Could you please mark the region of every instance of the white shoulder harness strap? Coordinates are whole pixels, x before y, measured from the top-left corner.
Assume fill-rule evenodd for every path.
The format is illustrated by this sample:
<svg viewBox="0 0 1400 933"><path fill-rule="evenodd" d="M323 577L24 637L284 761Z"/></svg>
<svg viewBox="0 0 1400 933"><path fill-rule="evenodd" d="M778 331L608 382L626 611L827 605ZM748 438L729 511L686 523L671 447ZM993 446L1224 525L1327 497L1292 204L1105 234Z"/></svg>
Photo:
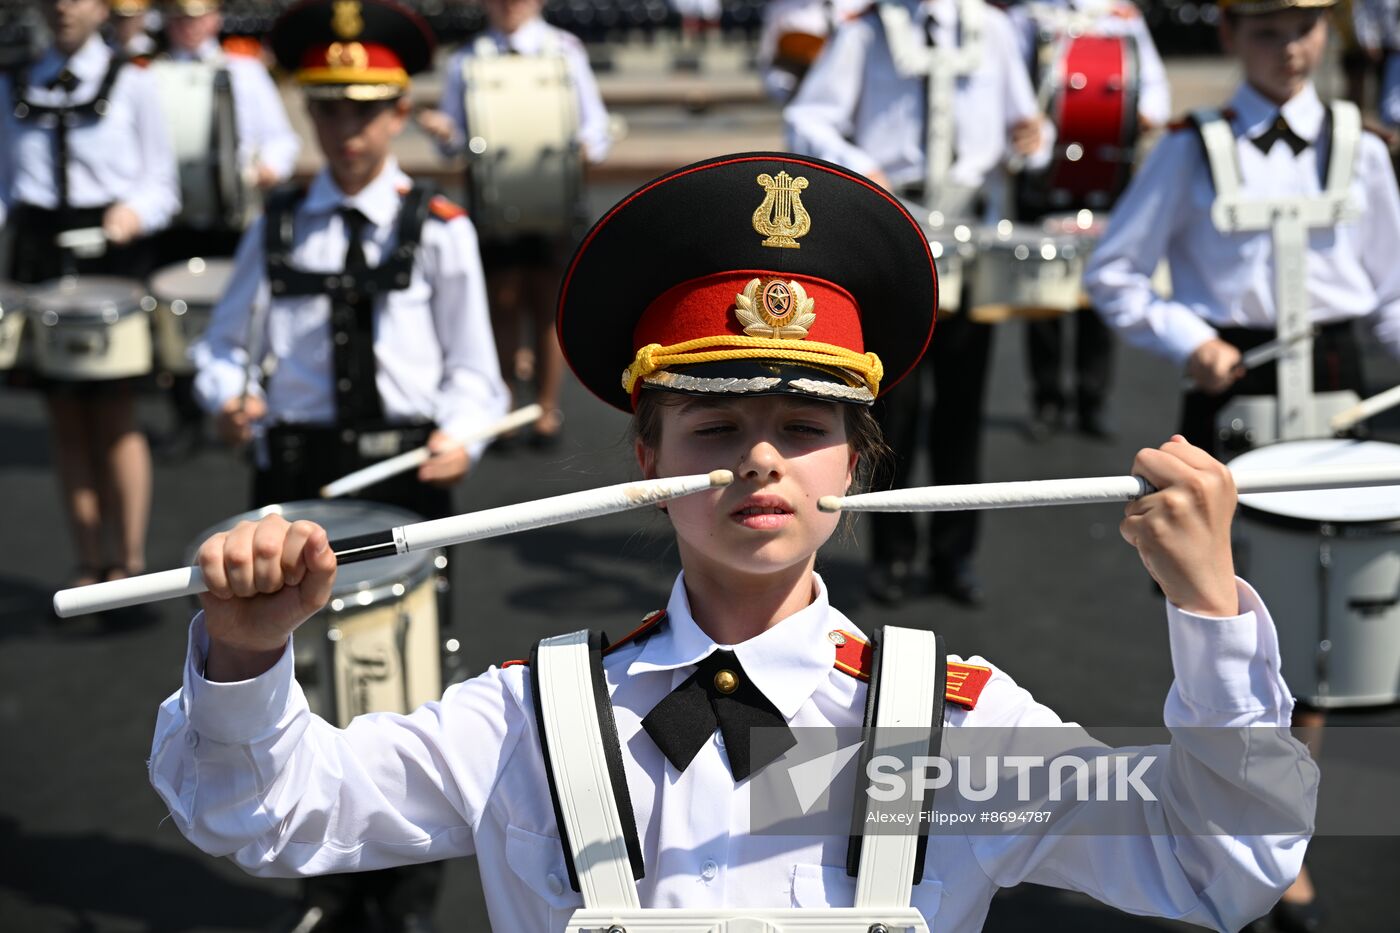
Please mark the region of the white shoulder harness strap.
<svg viewBox="0 0 1400 933"><path fill-rule="evenodd" d="M531 677L545 765L572 880L585 905L573 914L567 928L570 933L661 931L668 933L867 933L874 928L894 933L929 933L925 919L910 905L912 886L922 879L928 822L917 819L920 834L852 837L847 869L858 876L856 900L852 908L795 908L641 909L634 880L642 877L641 859L610 701L602 673L602 636L583 631L540 641L531 657ZM946 668L941 642L930 632L888 627L877 635L866 710L867 743L862 753L863 765L882 743L869 727L925 730L931 755L940 751ZM865 783L856 782L860 818L866 813ZM908 731L890 736L890 744L908 744ZM909 806L918 811L929 808L928 799Z"/></svg>
<svg viewBox="0 0 1400 933"><path fill-rule="evenodd" d="M1251 198L1244 196L1236 135L1230 123L1219 110L1196 111L1191 118L1200 132L1215 192L1211 215L1214 226L1224 234L1270 231L1273 246L1274 288L1278 337L1290 346L1278 362L1277 437L1283 441L1315 437L1321 429L1313 403L1313 380L1306 265L1310 230L1331 227L1358 216L1359 208L1350 195L1362 130L1360 110L1351 102L1335 101L1330 104L1326 126L1330 135L1328 163L1322 192L1315 197Z"/></svg>

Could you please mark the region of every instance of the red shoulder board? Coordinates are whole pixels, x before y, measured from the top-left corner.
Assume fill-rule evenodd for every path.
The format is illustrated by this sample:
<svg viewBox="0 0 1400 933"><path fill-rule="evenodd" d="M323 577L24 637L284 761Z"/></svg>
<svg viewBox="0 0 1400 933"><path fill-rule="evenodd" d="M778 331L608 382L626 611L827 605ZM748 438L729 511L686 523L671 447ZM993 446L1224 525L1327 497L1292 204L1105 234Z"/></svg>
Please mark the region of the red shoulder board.
<svg viewBox="0 0 1400 933"><path fill-rule="evenodd" d="M444 196L438 195L432 198L429 204L429 209L432 214L443 221L448 221L467 216L467 211Z"/></svg>
<svg viewBox="0 0 1400 933"><path fill-rule="evenodd" d="M128 63L142 69L147 69L152 64L153 58L150 54L142 54L133 56L128 59Z"/></svg>
<svg viewBox="0 0 1400 933"><path fill-rule="evenodd" d="M945 701L956 703L970 709L974 708L981 691L990 679L992 671L988 667L948 661ZM873 661L873 650L870 644L851 633L844 630L833 630L827 636L836 646L834 665L836 669L856 678L868 682Z"/></svg>
<svg viewBox="0 0 1400 933"><path fill-rule="evenodd" d="M253 36L228 36L222 42L222 50L228 54L244 57L260 58L262 50L261 42Z"/></svg>
<svg viewBox="0 0 1400 933"><path fill-rule="evenodd" d="M603 652L605 656L615 650L636 641L651 632L665 620L667 613L663 610L655 610L644 616L641 624L622 638L608 645ZM513 659L501 663L501 668L529 665L527 659Z"/></svg>
<svg viewBox="0 0 1400 933"><path fill-rule="evenodd" d="M842 22L848 22L858 19L876 10L878 6L877 2L853 12L848 13L843 17Z"/></svg>
<svg viewBox="0 0 1400 933"><path fill-rule="evenodd" d="M945 696L946 701L953 702L970 709L974 708L981 693L992 676L992 668L960 662L948 662Z"/></svg>

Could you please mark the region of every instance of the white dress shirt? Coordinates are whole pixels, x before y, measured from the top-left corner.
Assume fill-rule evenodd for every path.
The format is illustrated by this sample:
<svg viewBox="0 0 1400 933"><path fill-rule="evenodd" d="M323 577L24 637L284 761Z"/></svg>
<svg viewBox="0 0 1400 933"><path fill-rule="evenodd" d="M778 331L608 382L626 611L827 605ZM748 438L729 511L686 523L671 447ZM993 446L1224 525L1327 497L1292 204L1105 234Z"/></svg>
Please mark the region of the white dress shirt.
<svg viewBox="0 0 1400 933"><path fill-rule="evenodd" d="M1269 231L1223 234L1212 224L1211 209L1215 194L1199 134L1191 127L1165 135L1119 201L1086 269L1085 284L1094 307L1127 341L1182 363L1220 327L1274 328L1276 324L1272 236ZM1400 198L1386 147L1378 138L1363 132L1350 190L1362 213L1356 220L1309 232L1306 269L1310 321L1321 324L1370 315L1375 334L1392 355L1400 357ZM1266 155L1250 140L1268 129L1281 109L1244 84L1230 102L1244 197L1319 196L1329 153L1324 126L1326 109L1311 85L1281 107L1291 130L1312 143L1298 155L1280 141ZM1150 278L1163 257L1170 263L1172 298L1160 298L1151 288Z"/></svg>
<svg viewBox="0 0 1400 933"><path fill-rule="evenodd" d="M1036 57L1041 24L1036 17L1042 9L1050 14L1048 25L1053 26L1053 14L1057 9L1092 16L1091 35L1115 37L1124 36L1132 38L1136 49L1138 88L1138 113L1141 119L1160 127L1171 119L1170 87L1165 68L1139 7L1130 0L1032 0L1014 5L1007 11L1016 29L1023 57L1032 69L1038 67Z"/></svg>
<svg viewBox="0 0 1400 933"><path fill-rule="evenodd" d="M177 171L169 131L165 125L154 81L140 66L123 66L110 92L109 109L105 117L85 119L69 131L69 205L87 209L121 202L134 210L141 222L141 232L146 235L166 227L180 207ZM19 121L11 108L11 75L0 76L0 224L4 223L11 205L20 203L51 210L58 206L54 159L54 131L37 120ZM68 59L51 47L30 69L27 97L39 105L83 104L96 97L114 52L96 34ZM61 88L46 88L67 67L79 81L70 98Z"/></svg>
<svg viewBox="0 0 1400 933"><path fill-rule="evenodd" d="M790 72L773 66L779 42L785 34L796 33L829 38L835 27L869 7L867 0L772 0L764 6L763 23L756 59L765 88L770 97L779 102L786 102L797 87L796 77Z"/></svg>
<svg viewBox="0 0 1400 933"><path fill-rule="evenodd" d="M279 183L291 177L301 145L299 137L291 126L280 94L268 71L258 59L249 56L228 54L215 40L209 39L195 53L172 49L168 56L175 61L200 61L228 70L234 106L240 168L246 170L256 162L275 171Z"/></svg>
<svg viewBox="0 0 1400 933"><path fill-rule="evenodd" d="M578 141L588 162L597 164L605 159L612 144L609 118L582 42L573 34L550 25L540 18L534 18L509 35L492 28L484 34L503 55L512 50L522 55L559 54L563 56L575 94L579 118ZM475 42L470 42L451 57L445 72L439 109L453 120L454 132L452 140L441 148L445 155L456 155L464 150L468 135L462 63L475 52Z"/></svg>
<svg viewBox="0 0 1400 933"><path fill-rule="evenodd" d="M498 420L507 410L508 392L501 377L489 316L475 231L465 215L446 222L430 214L424 224L409 286L376 299L374 344L378 388L387 418L398 420L426 418L458 438ZM249 386L254 393L266 395L270 422L333 424L335 401L329 297L317 295L270 299L261 218L242 237L228 289L214 310L206 332L190 351L198 370L194 387L201 404L213 413L244 391L250 312L259 323L252 341L256 358L271 354L276 363L264 386ZM323 168L296 210L291 265L310 271L341 271L348 241L339 208L356 208L368 218L363 249L369 266L377 266L395 245L402 195L412 182L391 157L382 172L363 191L347 198ZM475 460L484 444L477 444L469 451Z"/></svg>
<svg viewBox="0 0 1400 933"><path fill-rule="evenodd" d="M842 24L783 113L790 146L795 151L825 159L864 174L882 170L895 187L923 183L926 169L923 138L926 108L925 80L922 76L902 77L896 70L877 10ZM1011 22L1002 11L988 5L984 11L981 59L976 71L957 80L954 94L955 156L949 177L953 184L972 189L980 188L990 172L1009 154L1008 135L1012 124L1041 114ZM935 20L937 46L950 49L958 46L958 6L956 0L930 0L919 5L912 15L911 27L917 31L919 44L925 44L924 23L931 14ZM1049 152L1048 139L1042 145L1041 163Z"/></svg>
<svg viewBox="0 0 1400 933"><path fill-rule="evenodd" d="M281 876L364 869L476 853L494 930L558 931L582 900L571 890L542 761L528 673L523 666L490 669L409 715L361 716L343 731L312 715L294 678L291 646L268 673L241 683L212 683L201 677L208 641L201 616L195 616L181 689L160 706L149 775L181 832L207 853L230 857L251 874ZM929 844L924 880L912 891L912 904L942 933L980 931L995 890L1027 881L1083 891L1131 913L1169 916L1232 931L1266 911L1300 868L1306 837L1172 836L1169 831L1193 804L1208 813L1234 813L1254 802L1214 750L1196 747L1191 729L1150 752L1167 757L1154 790L1159 802L1142 804L1130 834L1112 836L1023 834L982 836L939 833ZM844 871L847 837L750 834L750 779L734 782L718 731L683 772L669 763L641 727L642 718L718 646L695 624L682 575L673 586L665 626L649 638L608 653L604 662L645 869L638 888L642 907L852 907L855 883ZM1275 628L1257 593L1241 581L1239 617L1209 619L1166 607L1175 678L1164 707L1167 726L1288 726L1292 701L1281 678ZM793 727L861 726L866 684L835 668L831 630L860 631L828 602L825 586L816 576L812 604L733 649L747 675ZM947 705L947 727L1059 726L1062 720L995 668L974 709ZM1285 765L1310 803L1315 802L1316 768L1294 741Z"/></svg>

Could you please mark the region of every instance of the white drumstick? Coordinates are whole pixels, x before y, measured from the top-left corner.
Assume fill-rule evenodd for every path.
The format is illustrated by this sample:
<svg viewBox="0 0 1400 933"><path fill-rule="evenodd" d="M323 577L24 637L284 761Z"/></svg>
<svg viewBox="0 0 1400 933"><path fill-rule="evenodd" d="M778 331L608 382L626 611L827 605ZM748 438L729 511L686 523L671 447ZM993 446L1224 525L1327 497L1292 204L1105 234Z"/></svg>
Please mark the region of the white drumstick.
<svg viewBox="0 0 1400 933"><path fill-rule="evenodd" d="M663 478L615 485L402 526L330 542L340 564L431 549L634 509L732 483L734 474L727 470L715 470L708 474ZM61 618L203 593L207 590L198 568L186 567L59 591L53 598L54 612Z"/></svg>
<svg viewBox="0 0 1400 933"><path fill-rule="evenodd" d="M422 446L350 473L322 487L319 494L324 498L333 498L352 493L416 467L427 461L432 456L427 446ZM539 419L544 412L539 404L531 404L507 415L498 421L459 439L464 446L488 439L524 426Z"/></svg>
<svg viewBox="0 0 1400 933"><path fill-rule="evenodd" d="M59 248L70 250L81 257L90 258L101 255L106 251L108 241L105 231L100 227L91 227L67 230L57 235L56 243Z"/></svg>
<svg viewBox="0 0 1400 933"><path fill-rule="evenodd" d="M1333 416L1328 423L1334 433L1340 434L1346 432L1360 422L1400 404L1400 384L1369 398L1350 408Z"/></svg>
<svg viewBox="0 0 1400 933"><path fill-rule="evenodd" d="M922 487L861 494L847 497L825 496L817 503L822 511L932 512L1118 502L1140 498L1157 490L1137 475L1092 478ZM1361 487L1400 484L1400 463L1376 463L1326 467L1243 471L1233 475L1240 494Z"/></svg>
<svg viewBox="0 0 1400 933"><path fill-rule="evenodd" d="M1305 339L1316 336L1318 328L1301 332L1286 341L1278 338L1269 341L1243 353L1237 367L1245 372L1281 357L1295 344ZM1197 388L1195 381L1188 378L1183 381L1183 389L1190 390Z"/></svg>

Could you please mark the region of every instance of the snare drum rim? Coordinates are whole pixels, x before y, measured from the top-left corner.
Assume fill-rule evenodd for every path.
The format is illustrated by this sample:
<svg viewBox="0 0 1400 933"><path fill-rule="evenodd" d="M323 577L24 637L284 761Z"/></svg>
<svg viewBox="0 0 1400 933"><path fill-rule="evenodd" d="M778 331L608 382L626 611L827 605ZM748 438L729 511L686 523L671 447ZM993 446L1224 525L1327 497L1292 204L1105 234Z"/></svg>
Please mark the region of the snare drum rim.
<svg viewBox="0 0 1400 933"><path fill-rule="evenodd" d="M150 295L139 280L106 276L81 277L52 280L34 287L28 293L25 311L38 322L50 327L81 326L116 323L109 316L114 313L117 321L138 314L148 314L153 305ZM102 307L95 308L90 305L75 307L68 304L75 297L63 293L72 291L73 284L103 285L106 290L100 297L103 303ZM119 297L113 297L118 290L124 293Z"/></svg>

